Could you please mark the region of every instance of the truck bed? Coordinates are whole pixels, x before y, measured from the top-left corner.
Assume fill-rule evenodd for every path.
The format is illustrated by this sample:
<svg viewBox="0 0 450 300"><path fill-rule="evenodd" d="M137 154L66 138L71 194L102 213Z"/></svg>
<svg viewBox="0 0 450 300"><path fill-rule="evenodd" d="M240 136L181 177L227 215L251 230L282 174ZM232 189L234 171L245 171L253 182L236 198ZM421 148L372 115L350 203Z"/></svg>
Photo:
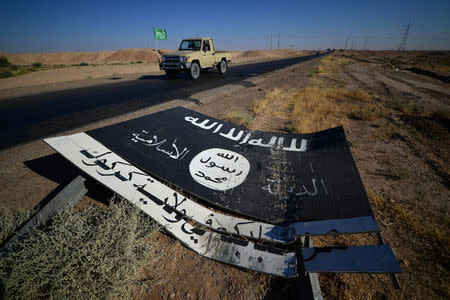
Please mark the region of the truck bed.
<svg viewBox="0 0 450 300"><path fill-rule="evenodd" d="M215 60L215 62L220 62L224 57L229 63L232 59L232 53L229 51L218 51L216 50L214 54Z"/></svg>

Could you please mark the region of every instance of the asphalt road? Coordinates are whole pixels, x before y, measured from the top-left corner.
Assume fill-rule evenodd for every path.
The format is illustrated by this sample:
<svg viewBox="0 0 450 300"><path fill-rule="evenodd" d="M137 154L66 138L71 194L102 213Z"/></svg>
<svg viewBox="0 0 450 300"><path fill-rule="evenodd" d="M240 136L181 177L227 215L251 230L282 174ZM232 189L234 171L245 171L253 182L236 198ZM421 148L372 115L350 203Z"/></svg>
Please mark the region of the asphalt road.
<svg viewBox="0 0 450 300"><path fill-rule="evenodd" d="M177 80L167 80L165 75L154 75L144 76L137 80L120 82L113 84L100 85L8 99L0 101L0 150L64 131L97 121L162 103L174 99L185 99L190 102L189 96L196 93L232 83L237 84L250 77L259 75L318 57L319 53L314 55L299 57L234 66L230 65L229 72L223 75L214 70L200 76L196 81L189 80L186 75L180 75Z"/></svg>

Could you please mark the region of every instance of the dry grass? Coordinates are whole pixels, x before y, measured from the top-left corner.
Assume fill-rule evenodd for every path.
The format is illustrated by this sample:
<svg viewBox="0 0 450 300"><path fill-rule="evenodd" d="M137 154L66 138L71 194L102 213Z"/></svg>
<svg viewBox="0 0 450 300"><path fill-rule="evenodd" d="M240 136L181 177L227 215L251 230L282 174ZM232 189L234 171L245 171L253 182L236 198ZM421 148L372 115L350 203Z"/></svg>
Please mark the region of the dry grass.
<svg viewBox="0 0 450 300"><path fill-rule="evenodd" d="M278 88L268 91L263 99L258 99L253 102L251 110L255 115L268 114L273 114L278 118L286 120L285 125L282 129L289 132L294 132L305 133L317 131L341 125L346 125L348 118L363 120L374 120L382 117L383 113L372 103L373 97L368 93L361 89L351 89L340 87L324 87L324 84L329 78L342 71L343 66L352 60L340 56L330 55L321 59L321 62L317 69L310 77L315 76L311 80L313 85L295 92L285 91Z"/></svg>
<svg viewBox="0 0 450 300"><path fill-rule="evenodd" d="M268 109L268 105L272 103L275 99L277 97L282 93L281 89L276 88L274 89L266 92L265 98L256 100L253 103L251 110L255 115L258 115L264 112Z"/></svg>
<svg viewBox="0 0 450 300"><path fill-rule="evenodd" d="M355 119L368 120L373 120L382 117L382 115L375 105L367 103L372 97L365 92L360 90L350 90L342 88L328 88L308 87L299 91L292 99L293 109L290 119L294 122L297 133L298 132L304 133L317 131L341 125L345 125L348 117Z"/></svg>
<svg viewBox="0 0 450 300"><path fill-rule="evenodd" d="M450 110L448 109L442 108L444 109L437 109L432 112L431 111L430 118L437 120L449 120L450 118Z"/></svg>
<svg viewBox="0 0 450 300"><path fill-rule="evenodd" d="M278 88L268 91L263 99L258 99L253 102L251 110L254 115L270 114L282 120L285 120L285 124L281 129L288 132L308 133L342 125L346 125L349 118L359 120L374 120L383 117L384 113L373 103L373 97L367 92L358 88L328 87L324 86L328 80L336 74L342 71L344 65L352 61L350 59L334 55L330 55L321 59L321 62L317 69L310 77L315 76L311 80L312 86L304 88L299 91L286 91Z"/></svg>
<svg viewBox="0 0 450 300"><path fill-rule="evenodd" d="M241 126L245 127L249 127L254 119L254 115L249 113L236 111L231 111L224 113L222 116L223 119L231 123Z"/></svg>
<svg viewBox="0 0 450 300"><path fill-rule="evenodd" d="M357 110L350 112L348 115L350 119L368 121L375 120L383 117L384 115L383 111L377 109L373 107L369 108L361 108Z"/></svg>
<svg viewBox="0 0 450 300"><path fill-rule="evenodd" d="M158 227L137 209L125 201L111 204L106 210L93 207L80 211L74 210L66 210L58 212L49 221L34 228L29 235L14 251L10 251L0 261L0 275L6 298L28 299L51 298L72 298L76 299L107 298L129 298L132 290L138 286L152 283L137 276L144 265L157 258L154 254L154 245L146 241Z"/></svg>
<svg viewBox="0 0 450 300"><path fill-rule="evenodd" d="M322 74L323 75L328 75L335 74L343 71L343 66L352 61L349 59L341 56L335 55L330 55L321 59L321 63L318 67L318 73Z"/></svg>

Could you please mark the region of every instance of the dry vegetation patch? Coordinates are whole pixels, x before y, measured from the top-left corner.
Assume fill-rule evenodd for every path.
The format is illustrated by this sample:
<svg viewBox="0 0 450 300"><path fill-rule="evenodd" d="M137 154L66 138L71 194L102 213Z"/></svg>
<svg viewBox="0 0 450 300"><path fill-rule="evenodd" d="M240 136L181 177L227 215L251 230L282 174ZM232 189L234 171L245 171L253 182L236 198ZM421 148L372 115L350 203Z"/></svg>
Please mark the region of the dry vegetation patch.
<svg viewBox="0 0 450 300"><path fill-rule="evenodd" d="M254 119L254 115L250 113L237 111L227 111L229 112L225 112L222 116L223 119L231 123L244 127L249 127Z"/></svg>
<svg viewBox="0 0 450 300"><path fill-rule="evenodd" d="M152 279L148 274L144 277L139 275L145 265L155 261L160 255L155 255L156 245L148 242L149 237L159 228L151 220L136 208L125 201L111 203L108 208L102 209L93 206L83 210L69 209L58 212L49 221L40 224L31 231L27 238L22 241L14 251L9 251L0 261L0 277L6 298L22 299L61 298L88 299L95 298L128 298L133 290L142 285L151 285ZM2 217L0 227L6 225L11 228L18 224L15 220L22 220L23 212L13 217Z"/></svg>
<svg viewBox="0 0 450 300"><path fill-rule="evenodd" d="M30 218L32 212L21 208L17 209L9 208L2 204L0 207L0 245L2 245L7 239L11 237L22 224Z"/></svg>

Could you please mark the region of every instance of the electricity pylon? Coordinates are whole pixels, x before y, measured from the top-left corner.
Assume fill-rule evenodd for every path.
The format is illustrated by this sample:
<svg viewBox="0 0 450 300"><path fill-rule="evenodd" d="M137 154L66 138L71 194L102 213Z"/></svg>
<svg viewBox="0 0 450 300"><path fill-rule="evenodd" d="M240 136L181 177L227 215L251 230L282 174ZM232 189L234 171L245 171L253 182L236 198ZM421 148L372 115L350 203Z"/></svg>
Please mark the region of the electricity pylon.
<svg viewBox="0 0 450 300"><path fill-rule="evenodd" d="M400 46L398 50L400 51L404 51L406 49L406 45L408 34L411 26L410 22L407 26L402 39Z"/></svg>

